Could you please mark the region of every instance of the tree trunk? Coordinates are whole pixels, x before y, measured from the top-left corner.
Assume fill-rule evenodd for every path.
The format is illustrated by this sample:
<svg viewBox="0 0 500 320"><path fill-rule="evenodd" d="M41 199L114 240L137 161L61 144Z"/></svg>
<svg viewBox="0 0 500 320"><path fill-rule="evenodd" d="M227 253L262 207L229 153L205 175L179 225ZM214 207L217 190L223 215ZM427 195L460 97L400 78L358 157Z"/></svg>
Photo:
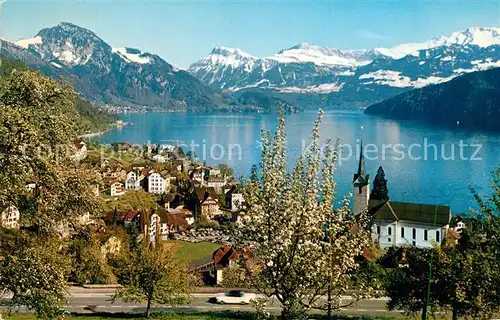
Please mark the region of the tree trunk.
<svg viewBox="0 0 500 320"><path fill-rule="evenodd" d="M148 299L147 304L146 314L146 318L149 318L150 316L151 300L152 299Z"/></svg>
<svg viewBox="0 0 500 320"><path fill-rule="evenodd" d="M327 312L328 316L328 320L332 320L332 311L333 307L332 298L332 292L331 279L329 279L328 290L328 308Z"/></svg>
<svg viewBox="0 0 500 320"><path fill-rule="evenodd" d="M422 314L421 318L422 320L426 320L427 318L427 304L425 300L424 305L424 306L422 310Z"/></svg>
<svg viewBox="0 0 500 320"><path fill-rule="evenodd" d="M456 307L453 307L452 314L452 320L457 320L458 318L458 313Z"/></svg>

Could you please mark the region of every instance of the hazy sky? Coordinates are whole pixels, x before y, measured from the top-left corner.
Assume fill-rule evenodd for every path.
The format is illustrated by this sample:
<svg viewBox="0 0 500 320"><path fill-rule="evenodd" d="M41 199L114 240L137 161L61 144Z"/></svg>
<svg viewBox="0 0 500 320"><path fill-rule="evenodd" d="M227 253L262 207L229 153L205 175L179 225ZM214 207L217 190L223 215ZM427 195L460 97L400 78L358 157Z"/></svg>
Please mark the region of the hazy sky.
<svg viewBox="0 0 500 320"><path fill-rule="evenodd" d="M8 0L3 4L2 37L11 40L32 37L42 28L55 25L62 21L67 21L90 29L112 46L123 46L136 47L159 55L169 62L183 68L210 52L214 46L236 47L256 56L268 56L281 49L305 42L323 46L353 49L391 46L406 42L423 41L439 35L447 35L471 26L499 27L499 1L354 1L216 1L138 1L92 1L46 1Z"/></svg>

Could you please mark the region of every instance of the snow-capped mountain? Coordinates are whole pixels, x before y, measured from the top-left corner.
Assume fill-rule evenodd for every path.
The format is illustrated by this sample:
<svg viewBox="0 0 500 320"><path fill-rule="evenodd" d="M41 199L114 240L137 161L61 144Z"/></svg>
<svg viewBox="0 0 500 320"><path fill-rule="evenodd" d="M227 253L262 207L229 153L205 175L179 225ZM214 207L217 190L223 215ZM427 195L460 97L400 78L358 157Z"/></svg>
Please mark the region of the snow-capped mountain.
<svg viewBox="0 0 500 320"><path fill-rule="evenodd" d="M283 50L272 56L263 58L257 58L238 49L219 47L214 48L212 52L190 66L188 71L205 83L215 88L230 91L237 91L250 88L270 88L293 92L307 91L316 92L325 92L338 91L339 87L334 85L340 81L343 77L351 75L354 67L370 63L370 53L363 51L343 51L339 49L332 49L303 43L299 45ZM328 86L318 87L314 84L328 84Z"/></svg>
<svg viewBox="0 0 500 320"><path fill-rule="evenodd" d="M303 44L282 50L271 56L262 58L254 57L238 49L216 48L207 56L192 64L188 70L193 75L209 86L231 92L254 90L270 90L284 95L297 94L329 94L328 99L331 104L339 105L352 104L363 106L411 89L448 81L455 77L466 73L500 66L500 28L469 28L460 32L456 32L449 36L441 36L424 42L403 44L390 48L376 48L368 50L346 50Z"/></svg>
<svg viewBox="0 0 500 320"><path fill-rule="evenodd" d="M57 26L43 29L33 38L20 40L14 44L6 42L2 49L2 54L12 58L21 60L49 75L55 77L63 76L72 83L77 91L90 101L102 104L107 104L158 109L202 111L229 107L232 98L227 99L215 90L211 89L186 72L178 70L157 55L144 52L138 49L130 48L113 48L93 32L89 30L70 23L62 23Z"/></svg>
<svg viewBox="0 0 500 320"><path fill-rule="evenodd" d="M110 54L111 47L91 31L77 26L70 23L62 23L55 27L42 29L34 38L17 41L16 44L30 51L44 60L49 61L61 66L69 67L91 65L100 68L105 68L109 65L112 58Z"/></svg>
<svg viewBox="0 0 500 320"><path fill-rule="evenodd" d="M347 50L317 46L305 43L284 49L271 56L255 57L239 49L217 47L208 55L192 64L187 72L177 69L157 55L129 47L112 47L93 32L70 23L62 23L57 26L43 29L32 38L20 40L14 43L2 41L1 53L8 57L20 60L54 78L64 77L74 85L76 90L88 100L102 104L122 105L158 109L203 111L236 108L239 101L266 101L266 95L276 101L284 100L296 107L315 106L325 97L329 106L363 107L411 89L448 81L462 74L500 66L500 28L471 28L422 42L402 44L391 48L377 48L365 50ZM243 96L246 92L257 93Z"/></svg>
<svg viewBox="0 0 500 320"><path fill-rule="evenodd" d="M372 60L367 50L345 50L316 46L307 43L303 43L296 46L282 50L273 56L267 58L282 63L295 63L308 62L320 65L351 67L368 63Z"/></svg>

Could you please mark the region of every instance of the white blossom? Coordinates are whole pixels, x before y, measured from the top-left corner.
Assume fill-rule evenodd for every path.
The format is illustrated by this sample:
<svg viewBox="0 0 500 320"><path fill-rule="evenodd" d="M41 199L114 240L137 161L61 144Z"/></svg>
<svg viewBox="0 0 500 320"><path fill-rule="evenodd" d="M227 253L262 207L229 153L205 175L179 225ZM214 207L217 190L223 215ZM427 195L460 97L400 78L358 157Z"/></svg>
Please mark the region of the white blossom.
<svg viewBox="0 0 500 320"><path fill-rule="evenodd" d="M247 211L234 235L235 242L241 245L250 243L257 260L261 267L259 272L249 273L254 275L253 282L258 289L270 296L274 294L283 306L283 315L290 319L304 317L309 308L323 307L318 298L325 293L329 282L334 297L339 298L347 289L351 273L357 268L356 259L369 244L370 238L367 233L363 216L355 217L351 212L348 198L344 197L338 209L334 209L336 183L334 179L337 156L337 145L328 142L323 158L320 151L319 129L322 116L321 111L314 127L308 150L300 157L293 171L289 173L286 168L286 141L284 116L281 115L277 131L272 139L270 132L263 132L262 139L261 175L259 181L249 182L245 194Z"/></svg>

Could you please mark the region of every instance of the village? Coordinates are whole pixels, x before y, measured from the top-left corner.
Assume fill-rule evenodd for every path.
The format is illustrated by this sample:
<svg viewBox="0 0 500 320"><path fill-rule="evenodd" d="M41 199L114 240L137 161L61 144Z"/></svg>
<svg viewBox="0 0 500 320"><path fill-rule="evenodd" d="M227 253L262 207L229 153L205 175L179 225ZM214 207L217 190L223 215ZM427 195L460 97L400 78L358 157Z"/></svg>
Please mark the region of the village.
<svg viewBox="0 0 500 320"><path fill-rule="evenodd" d="M232 260L236 260L241 249L233 248L228 232L244 212L244 199L240 184L233 176L232 169L226 165L208 166L176 146L151 144L139 146L123 142L105 146L80 139L74 141L72 160L98 168L102 183L94 187L94 192L102 197L105 205L101 215L89 214L79 219L80 224L96 232L101 242L101 250L104 256L110 253L117 253L124 242L116 231L117 226L135 234L133 238L138 242L145 241L152 243L159 239L166 245L185 246L183 253L188 256L193 270L210 273L212 277L207 283L221 284L223 279L222 271L230 266ZM452 219L450 207L392 201L388 198L386 185L380 190L370 191L370 177L366 172L363 154L360 154L358 167L353 179L353 213L358 214L368 209L373 242L382 248L413 246L429 249L448 238L456 242L465 225L460 217L454 218L453 226L449 227ZM0 223L4 228L19 228L19 211L13 206L2 211ZM64 237L71 236L71 227L60 226L60 234ZM380 182L381 167L374 182L375 190Z"/></svg>
<svg viewBox="0 0 500 320"><path fill-rule="evenodd" d="M204 266L211 263L212 253L221 247L227 251L230 244L228 235L224 231L238 220L244 199L237 182L232 175L232 170L225 165L217 167L207 166L203 163L186 157L182 149L168 145L146 145L141 147L126 143L116 143L109 146L101 145L81 139L76 139L71 157L73 161L92 166L100 172L101 184L95 186L93 192L101 197L104 203L104 211L98 215L89 213L79 218L79 224L98 234L103 255L119 251L123 241L114 227L118 226L128 231L132 230L137 233L135 242L148 241L152 243L158 239L179 246L178 243L192 243L191 249L199 252L190 257L193 267ZM21 228L19 211L14 205L2 210L0 217L0 226L7 228ZM74 232L72 226L60 226L59 232L62 237L71 237ZM199 248L192 247L199 243ZM132 158L134 163L128 163Z"/></svg>

